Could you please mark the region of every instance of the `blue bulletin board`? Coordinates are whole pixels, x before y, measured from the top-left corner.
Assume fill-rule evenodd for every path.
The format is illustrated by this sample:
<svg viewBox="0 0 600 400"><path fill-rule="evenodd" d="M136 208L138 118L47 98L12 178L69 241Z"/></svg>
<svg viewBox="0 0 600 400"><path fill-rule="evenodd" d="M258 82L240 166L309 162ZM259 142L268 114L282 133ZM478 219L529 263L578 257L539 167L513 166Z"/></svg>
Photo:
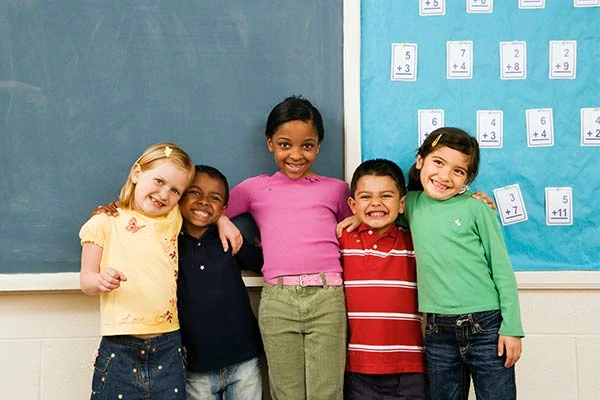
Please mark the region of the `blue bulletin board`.
<svg viewBox="0 0 600 400"><path fill-rule="evenodd" d="M477 112L483 110L503 111L502 147L482 148L480 172L471 188L493 195L495 189L519 185L527 220L503 226L503 232L515 270L600 270L600 217L599 213L600 179L600 139L594 139L600 132L600 7L593 1L579 2L589 7L580 7L572 0L523 1L507 0L493 2L492 12L478 13L468 12L467 7L492 2L471 0L426 1L362 0L361 5L361 130L362 159L382 157L394 160L407 172L414 159L424 127L419 130L419 110L443 110L443 125L460 127L478 136ZM571 225L547 225L546 188L571 188ZM448 79L447 45L454 42L471 42L472 57L468 79ZM501 42L526 44L526 75L517 79L501 79L501 61L520 61L506 56L501 60ZM399 45L415 45L414 79L394 80L394 71L403 68L399 60L394 64L392 46ZM542 133L532 125L551 122L553 138L542 145L532 144L533 134ZM423 15L424 2L444 5L443 15ZM552 68L567 70L569 76L551 79ZM551 121L534 117L539 109L550 113ZM539 3L543 7L531 9L520 8L520 3ZM576 58L562 58L572 50L576 50ZM533 118L528 121L527 110L534 110ZM552 48L551 41L559 42L559 47ZM587 115L582 119L582 108Z"/></svg>

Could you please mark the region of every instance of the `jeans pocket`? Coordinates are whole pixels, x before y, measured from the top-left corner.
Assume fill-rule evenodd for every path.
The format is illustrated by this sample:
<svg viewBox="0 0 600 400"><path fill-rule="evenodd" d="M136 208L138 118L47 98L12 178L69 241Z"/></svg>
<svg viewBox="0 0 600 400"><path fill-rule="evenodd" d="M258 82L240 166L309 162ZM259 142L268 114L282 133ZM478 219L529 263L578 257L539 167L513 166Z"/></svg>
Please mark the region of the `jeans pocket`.
<svg viewBox="0 0 600 400"><path fill-rule="evenodd" d="M439 330L438 326L435 323L432 317L430 316L426 316L424 333L425 335L429 335L436 334Z"/></svg>
<svg viewBox="0 0 600 400"><path fill-rule="evenodd" d="M94 394L101 393L104 389L106 384L109 378L109 373L112 357L99 351L94 363L94 372L92 382L92 390Z"/></svg>
<svg viewBox="0 0 600 400"><path fill-rule="evenodd" d="M498 334L502 320L501 314L499 310L492 311L482 312L474 314L473 323L473 329L475 333L487 335L494 334Z"/></svg>

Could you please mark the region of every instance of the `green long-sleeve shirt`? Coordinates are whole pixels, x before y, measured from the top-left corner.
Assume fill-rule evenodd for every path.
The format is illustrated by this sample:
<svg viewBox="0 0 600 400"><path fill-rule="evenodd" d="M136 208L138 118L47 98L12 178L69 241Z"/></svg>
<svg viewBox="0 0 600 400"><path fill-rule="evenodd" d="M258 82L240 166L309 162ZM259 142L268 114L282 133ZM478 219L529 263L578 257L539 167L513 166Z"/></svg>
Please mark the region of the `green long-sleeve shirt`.
<svg viewBox="0 0 600 400"><path fill-rule="evenodd" d="M465 193L444 201L436 201L420 191L410 191L406 198L405 215L408 220L414 243L417 265L417 277L419 309L423 312L446 314L460 314L499 309L503 318L499 334L510 336L523 336L516 282L498 220L494 211L481 201L473 198L470 192Z"/></svg>

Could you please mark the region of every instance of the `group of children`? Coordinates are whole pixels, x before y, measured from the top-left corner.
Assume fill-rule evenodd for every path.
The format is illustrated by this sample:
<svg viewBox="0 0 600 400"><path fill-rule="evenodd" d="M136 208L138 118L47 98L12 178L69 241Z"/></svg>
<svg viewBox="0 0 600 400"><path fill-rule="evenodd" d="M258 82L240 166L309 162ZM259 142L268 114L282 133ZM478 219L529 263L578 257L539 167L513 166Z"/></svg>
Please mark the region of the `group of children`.
<svg viewBox="0 0 600 400"><path fill-rule="evenodd" d="M464 131L445 127L431 133L419 149L415 165L411 168L407 193L403 172L393 161L377 159L363 162L355 171L350 188L341 180L318 175L311 170L325 133L320 112L306 99L291 96L276 106L267 117L266 143L280 171L247 179L229 191L226 178L215 168L193 165L188 155L171 142L151 146L133 165L119 197L120 211L95 214L81 229L82 254L81 287L86 294L101 294L102 337L95 363L91 399L186 399L218 399L260 399L262 395L259 357L264 346L272 399L466 399L472 377L478 398L515 399L514 364L520 356L522 331L514 276L494 211L465 189L478 173L479 153L477 142ZM262 250L245 243L235 255L237 230L228 219L249 212L258 225ZM256 324L239 268L262 270L264 281ZM423 340L421 313L426 313L425 336Z"/></svg>

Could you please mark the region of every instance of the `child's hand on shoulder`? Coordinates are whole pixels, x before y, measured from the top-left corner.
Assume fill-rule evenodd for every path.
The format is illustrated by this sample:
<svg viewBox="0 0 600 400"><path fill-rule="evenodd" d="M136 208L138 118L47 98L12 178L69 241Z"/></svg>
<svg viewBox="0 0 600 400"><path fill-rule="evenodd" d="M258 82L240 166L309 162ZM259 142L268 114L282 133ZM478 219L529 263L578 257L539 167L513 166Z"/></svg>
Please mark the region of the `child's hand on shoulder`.
<svg viewBox="0 0 600 400"><path fill-rule="evenodd" d="M120 215L118 209L120 205L119 202L110 202L109 204L105 205L99 205L96 209L92 211L90 215L92 216L104 213L110 216L116 216Z"/></svg>
<svg viewBox="0 0 600 400"><path fill-rule="evenodd" d="M507 369L508 368L512 367L520 358L522 351L522 342L520 337L511 336L499 335L498 346L498 356L500 357L506 354L506 361L504 365Z"/></svg>
<svg viewBox="0 0 600 400"><path fill-rule="evenodd" d="M346 218L340 222L336 225L336 235L339 239L340 238L344 229L345 229L349 232L351 232L355 230L360 226L360 222L357 216L353 215Z"/></svg>
<svg viewBox="0 0 600 400"><path fill-rule="evenodd" d="M107 268L98 274L97 288L99 292L106 293L116 289L120 287L121 282L127 281L127 277L121 272L113 268Z"/></svg>
<svg viewBox="0 0 600 400"><path fill-rule="evenodd" d="M492 198L487 195L486 193L478 191L478 192L473 193L472 197L474 198L482 201L487 205L493 210L496 210L496 206Z"/></svg>

